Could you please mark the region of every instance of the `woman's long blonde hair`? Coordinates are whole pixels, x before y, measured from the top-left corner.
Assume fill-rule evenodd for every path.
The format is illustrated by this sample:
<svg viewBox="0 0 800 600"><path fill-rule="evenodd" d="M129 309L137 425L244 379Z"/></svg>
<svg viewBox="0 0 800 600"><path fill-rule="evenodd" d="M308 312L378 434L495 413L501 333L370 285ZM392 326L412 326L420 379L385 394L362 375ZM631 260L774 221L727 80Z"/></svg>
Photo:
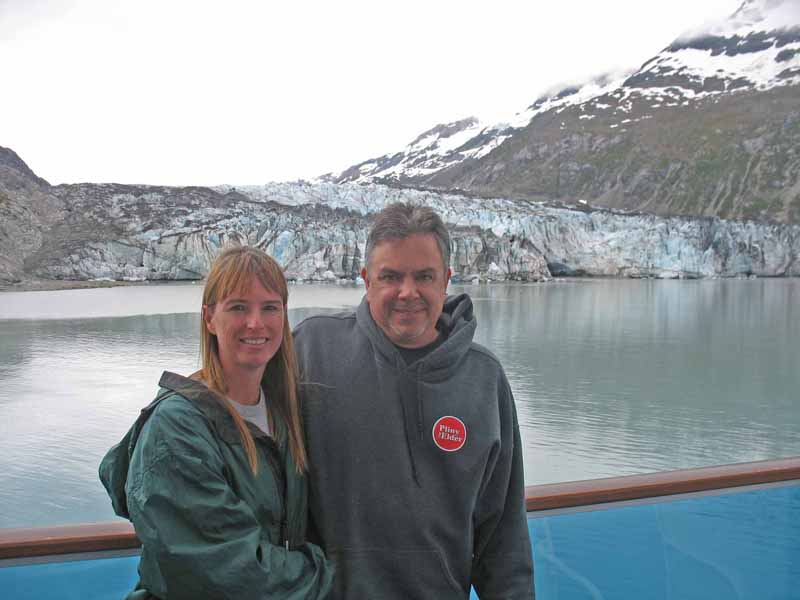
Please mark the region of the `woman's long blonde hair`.
<svg viewBox="0 0 800 600"><path fill-rule="evenodd" d="M246 292L254 280L259 281L264 288L279 295L282 299L284 311L283 338L279 349L268 363L262 379L262 386L267 390L272 421L277 416L281 417L287 425L288 445L298 471L302 473L307 469L307 459L303 439L302 422L297 391L298 369L291 329L288 320L288 287L280 265L263 251L247 246L232 246L222 251L214 261L208 274L203 295L203 305L211 307L233 294ZM215 392L233 419L241 437L242 443L253 473L258 473L258 461L254 440L243 419L227 397L228 387L226 383L220 359L217 338L207 328L205 319L201 318L201 336L200 343L202 366L199 375L210 389Z"/></svg>

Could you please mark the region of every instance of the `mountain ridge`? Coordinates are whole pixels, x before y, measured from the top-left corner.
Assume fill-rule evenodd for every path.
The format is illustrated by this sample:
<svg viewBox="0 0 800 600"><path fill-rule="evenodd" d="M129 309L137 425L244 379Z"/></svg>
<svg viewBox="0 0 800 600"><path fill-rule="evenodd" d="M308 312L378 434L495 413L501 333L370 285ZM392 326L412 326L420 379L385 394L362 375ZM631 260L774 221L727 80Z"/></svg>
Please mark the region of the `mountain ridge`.
<svg viewBox="0 0 800 600"><path fill-rule="evenodd" d="M784 222L800 222L800 169L797 97L800 93L800 8L784 0L746 0L730 18L700 31L685 33L634 72L600 76L585 84L563 87L538 99L507 122L486 126L471 118L431 128L401 151L360 163L326 179L337 182L379 183L536 200L555 200L668 215L688 215ZM592 151L590 156L563 152L571 136L584 136ZM664 134L682 142L654 152ZM588 174L599 175L603 185L586 186ZM620 138L631 150L620 159ZM625 182L645 181L644 191ZM567 166L553 173L553 163ZM631 163L640 167L633 173Z"/></svg>

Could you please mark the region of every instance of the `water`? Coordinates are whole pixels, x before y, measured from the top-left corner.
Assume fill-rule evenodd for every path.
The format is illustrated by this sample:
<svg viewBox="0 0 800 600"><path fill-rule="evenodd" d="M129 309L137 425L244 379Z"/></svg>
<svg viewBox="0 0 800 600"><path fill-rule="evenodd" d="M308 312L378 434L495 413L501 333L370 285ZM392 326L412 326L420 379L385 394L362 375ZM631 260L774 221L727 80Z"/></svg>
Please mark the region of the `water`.
<svg viewBox="0 0 800 600"><path fill-rule="evenodd" d="M643 281L591 280L535 285L451 286L451 292L468 291L473 297L479 324L477 340L492 349L504 365L516 397L525 455L525 478L528 485L800 455L800 307L800 279L746 281ZM0 528L110 520L114 515L96 474L100 457L123 435L142 406L154 395L159 374L165 369L188 374L198 367L200 285L164 285L86 290L1 294L0 305L7 320L0 320ZM361 298L360 288L341 286L298 286L291 289L291 323L316 312L355 305Z"/></svg>

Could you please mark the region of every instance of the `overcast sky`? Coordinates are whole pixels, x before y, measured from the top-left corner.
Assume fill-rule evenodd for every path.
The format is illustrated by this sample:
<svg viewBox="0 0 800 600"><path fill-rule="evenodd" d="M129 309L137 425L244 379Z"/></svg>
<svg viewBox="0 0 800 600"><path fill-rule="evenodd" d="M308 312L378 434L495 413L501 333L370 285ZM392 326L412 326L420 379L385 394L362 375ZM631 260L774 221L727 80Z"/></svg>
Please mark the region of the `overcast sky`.
<svg viewBox="0 0 800 600"><path fill-rule="evenodd" d="M474 115L491 123L523 109L550 87L614 70L638 67L684 31L734 12L742 0L526 0L407 0L403 2L342 0L281 2L138 0L0 0L0 144L16 151L36 173L52 183L109 182L172 185L252 184L312 177L402 148L420 133L434 125Z"/></svg>

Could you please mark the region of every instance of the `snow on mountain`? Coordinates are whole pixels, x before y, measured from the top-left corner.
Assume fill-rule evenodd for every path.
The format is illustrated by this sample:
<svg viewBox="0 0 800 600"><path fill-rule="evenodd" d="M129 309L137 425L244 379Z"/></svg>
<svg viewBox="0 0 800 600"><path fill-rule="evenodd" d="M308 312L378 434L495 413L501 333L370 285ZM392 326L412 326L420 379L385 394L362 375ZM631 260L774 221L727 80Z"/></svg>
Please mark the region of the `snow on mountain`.
<svg viewBox="0 0 800 600"><path fill-rule="evenodd" d="M789 24L797 24L800 20L800 4L793 0L745 0L735 13L728 18L717 22L706 23L701 28L684 33L681 37L685 39L692 39L708 34L726 37L738 35L743 37L754 30L769 31L783 29Z"/></svg>
<svg viewBox="0 0 800 600"><path fill-rule="evenodd" d="M427 176L468 159L481 159L512 136L516 130L524 129L537 114L587 101L613 91L626 79L627 74L607 74L577 86L560 86L550 94L541 97L526 109L505 120L489 125L483 123L475 117L436 126L420 135L400 152L359 163L337 175L322 176L321 181L350 182L357 183L399 181Z"/></svg>
<svg viewBox="0 0 800 600"><path fill-rule="evenodd" d="M719 22L706 24L700 29L687 32L633 73L609 74L578 85L562 86L538 99L526 109L502 122L488 125L473 117L435 127L419 136L401 151L360 163L338 174L323 176L323 180L360 183L379 182L419 183L431 175L464 162L483 158L528 126L535 117L544 113L558 114L573 106L581 111L580 119L590 120L599 114L612 114L620 117L609 128L623 128L630 123L652 118L652 114L642 114L642 107L652 111L664 107L688 106L696 101L745 90L765 91L776 87L800 84L800 2L796 0L746 0L732 16ZM638 108L636 117L628 118L635 104Z"/></svg>
<svg viewBox="0 0 800 600"><path fill-rule="evenodd" d="M626 84L655 91L659 81L684 84L678 86L694 98L742 89L766 90L779 86L800 83L800 4L795 0L747 0L730 18L719 23L707 25L703 30L685 33L658 55L646 63Z"/></svg>
<svg viewBox="0 0 800 600"><path fill-rule="evenodd" d="M473 116L459 121L439 125L423 133L408 145L403 151L363 162L336 176L329 176L322 178L339 182L349 181L364 182L379 179L392 179L397 180L404 177L423 177L469 158L477 159L487 154L508 138L511 132L510 126L503 124L487 127Z"/></svg>

